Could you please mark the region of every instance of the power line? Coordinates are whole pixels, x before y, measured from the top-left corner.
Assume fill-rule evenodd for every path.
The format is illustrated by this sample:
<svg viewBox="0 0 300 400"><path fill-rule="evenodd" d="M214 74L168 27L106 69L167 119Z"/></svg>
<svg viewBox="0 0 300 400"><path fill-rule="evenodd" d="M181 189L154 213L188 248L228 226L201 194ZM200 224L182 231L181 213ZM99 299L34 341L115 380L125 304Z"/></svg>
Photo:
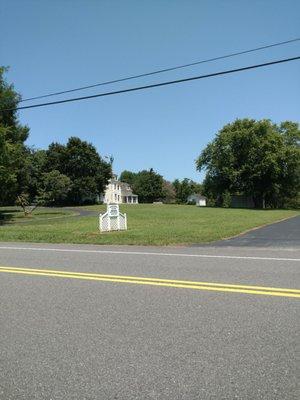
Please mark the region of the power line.
<svg viewBox="0 0 300 400"><path fill-rule="evenodd" d="M92 88L130 80L162 73L172 71L210 62L228 58L240 55L262 50L295 42L300 40L300 38L295 38L290 40L275 43L263 46L242 51L216 57L208 59L198 61L186 64L168 68L157 70L150 72L140 74L117 79L103 82L95 84L62 91L47 94L28 98L19 101L23 102L59 95Z"/></svg>
<svg viewBox="0 0 300 400"><path fill-rule="evenodd" d="M222 71L214 73L203 75L193 77L170 81L154 84L136 87L116 91L100 93L100 94L86 96L44 103L40 103L27 106L23 106L15 108L5 109L0 110L0 112L11 111L41 107L70 102L73 102L88 99L113 95L136 91L144 90L152 88L165 86L175 84L191 81L212 77L234 73L249 70L268 66L283 63L299 60L300 56L292 58L277 60L270 62L248 66L240 68Z"/></svg>

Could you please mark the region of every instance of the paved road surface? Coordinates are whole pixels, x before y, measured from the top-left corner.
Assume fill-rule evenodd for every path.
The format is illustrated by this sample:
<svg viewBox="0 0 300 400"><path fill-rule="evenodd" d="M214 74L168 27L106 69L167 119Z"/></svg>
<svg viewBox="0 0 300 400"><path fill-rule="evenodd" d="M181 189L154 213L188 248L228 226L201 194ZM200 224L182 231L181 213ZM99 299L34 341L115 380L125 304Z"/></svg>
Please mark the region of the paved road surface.
<svg viewBox="0 0 300 400"><path fill-rule="evenodd" d="M0 243L0 399L6 400L37 399L57 400L64 399L184 399L188 400L199 399L298 399L295 350L299 335L299 308L300 292L289 291L299 288L300 247L277 248L247 247L162 248L134 247L109 247L12 243ZM128 277L154 278L147 283ZM181 280L202 283L180 284ZM171 283L163 283L158 279L169 279ZM10 267L27 268L19 271Z"/></svg>
<svg viewBox="0 0 300 400"><path fill-rule="evenodd" d="M221 241L214 244L220 246L239 246L246 247L244 246L255 247L287 247L289 248L300 247L300 216L292 218L277 223L269 225L259 229L255 229L245 234L236 237L231 239Z"/></svg>

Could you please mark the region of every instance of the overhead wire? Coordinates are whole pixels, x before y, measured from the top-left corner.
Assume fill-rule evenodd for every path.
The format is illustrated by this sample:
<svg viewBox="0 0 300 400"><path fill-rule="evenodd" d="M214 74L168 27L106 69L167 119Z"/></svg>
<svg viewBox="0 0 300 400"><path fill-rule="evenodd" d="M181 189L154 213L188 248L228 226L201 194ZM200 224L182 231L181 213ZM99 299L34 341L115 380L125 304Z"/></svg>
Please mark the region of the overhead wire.
<svg viewBox="0 0 300 400"><path fill-rule="evenodd" d="M16 108L0 109L0 112L13 111L48 106L65 103L78 101L95 98L114 95L137 91L145 90L153 88L193 81L212 77L230 74L260 68L289 62L299 60L300 56L277 60L260 64L257 64L239 68L228 70L197 76L164 82L136 87L120 90L110 92L106 92L93 95L61 100L51 102L34 104L33 105L17 107Z"/></svg>
<svg viewBox="0 0 300 400"><path fill-rule="evenodd" d="M185 68L215 61L233 57L245 54L263 50L275 47L281 46L295 42L300 41L300 37L288 40L274 43L254 48L219 56L211 58L180 65L175 66L144 73L102 82L94 84L61 91L54 92L33 97L22 99L18 102L24 102L43 98L50 97L73 92L78 91L94 88L100 86L108 85L144 77L163 73Z"/></svg>

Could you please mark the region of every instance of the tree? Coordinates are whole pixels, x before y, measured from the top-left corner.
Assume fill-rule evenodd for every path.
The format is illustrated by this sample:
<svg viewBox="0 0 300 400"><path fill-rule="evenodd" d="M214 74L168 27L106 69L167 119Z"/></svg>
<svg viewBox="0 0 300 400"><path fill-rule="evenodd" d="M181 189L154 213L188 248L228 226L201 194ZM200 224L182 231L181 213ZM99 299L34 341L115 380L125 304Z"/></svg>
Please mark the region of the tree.
<svg viewBox="0 0 300 400"><path fill-rule="evenodd" d="M76 137L71 137L65 146L57 143L52 143L49 147L46 153L47 157L46 166L46 171L49 172L55 169L65 176L69 177L72 183L72 187L67 196L67 201L72 204L81 204L85 202L94 202L99 195L104 191L109 179L112 177L111 164L106 162L102 159L93 145Z"/></svg>
<svg viewBox="0 0 300 400"><path fill-rule="evenodd" d="M42 178L41 186L39 190L38 197L37 197L39 204L46 205L62 204L67 197L72 187L71 179L65 175L61 174L58 170L53 170L47 173L43 173Z"/></svg>
<svg viewBox="0 0 300 400"><path fill-rule="evenodd" d="M173 182L173 187L174 185L176 199L177 203L181 203L183 204L187 202L189 196L194 193L198 194L201 193L202 189L202 185L195 182L194 181L187 178L185 178L181 181L177 179Z"/></svg>
<svg viewBox="0 0 300 400"><path fill-rule="evenodd" d="M176 196L175 189L172 183L166 180L163 180L163 198L166 203L175 203L176 200Z"/></svg>
<svg viewBox="0 0 300 400"><path fill-rule="evenodd" d="M283 163L282 168L283 172L282 177L282 181L278 189L278 193L274 193L270 200L273 201L273 205L285 206L286 207L300 208L300 135L299 124L289 121L282 122L278 128L279 133L283 136L285 147L283 155L283 159L289 161Z"/></svg>
<svg viewBox="0 0 300 400"><path fill-rule="evenodd" d="M192 192L197 194L201 194L203 189L203 185L192 180L190 180L190 185L192 189Z"/></svg>
<svg viewBox="0 0 300 400"><path fill-rule="evenodd" d="M151 168L149 171L145 170L138 172L134 181L133 188L134 193L138 195L140 202L150 203L158 200L162 200L164 196L163 187L163 177L157 173Z"/></svg>
<svg viewBox="0 0 300 400"><path fill-rule="evenodd" d="M33 212L38 206L40 204L36 203L32 205L30 204L29 195L28 193L24 192L18 195L15 203L23 209L24 214L25 218L26 216L30 216Z"/></svg>
<svg viewBox="0 0 300 400"><path fill-rule="evenodd" d="M14 203L17 196L23 192L27 184L27 174L26 163L28 151L24 143L28 136L29 132L29 128L20 124L15 110L20 99L20 95L15 91L13 85L7 83L4 78L4 74L8 69L4 67L0 67L0 109L5 111L0 111L0 169L1 173L0 180L1 187L0 198L0 204L10 204Z"/></svg>
<svg viewBox="0 0 300 400"><path fill-rule="evenodd" d="M127 183L132 187L133 187L135 180L137 176L137 173L132 172L127 170L124 170L121 174L119 180L120 178L120 181Z"/></svg>
<svg viewBox="0 0 300 400"><path fill-rule="evenodd" d="M6 140L6 134L7 128L0 126L0 185L1 189L0 196L0 204L6 204L6 198L8 191L8 189L14 186L16 182L16 175L10 167L9 156L9 151L8 144Z"/></svg>
<svg viewBox="0 0 300 400"><path fill-rule="evenodd" d="M285 122L278 126L268 120L256 121L252 119L239 119L225 126L220 130L216 137L201 153L196 163L198 171L206 170L206 177L204 182L205 194L214 197L220 205L223 194L243 194L252 197L256 207L275 206L282 206L285 201L293 197L299 190L300 185L299 178L300 153L299 142L299 129L297 124L290 122Z"/></svg>
<svg viewBox="0 0 300 400"><path fill-rule="evenodd" d="M26 191L28 194L28 198L30 202L35 201L37 196L39 195L43 187L43 175L45 172L45 166L47 161L46 150L40 150L28 149L27 166L27 186Z"/></svg>

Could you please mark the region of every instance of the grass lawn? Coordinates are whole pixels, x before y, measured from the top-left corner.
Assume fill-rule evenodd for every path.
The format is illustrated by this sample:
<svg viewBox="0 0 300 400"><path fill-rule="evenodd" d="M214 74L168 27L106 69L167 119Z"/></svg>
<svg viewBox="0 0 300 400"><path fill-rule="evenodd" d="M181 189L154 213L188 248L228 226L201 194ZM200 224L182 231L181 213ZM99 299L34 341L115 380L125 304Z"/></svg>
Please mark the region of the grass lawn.
<svg viewBox="0 0 300 400"><path fill-rule="evenodd" d="M40 207L35 210L32 214L25 217L23 211L20 207L10 206L12 207L0 207L0 226L2 225L20 223L31 223L34 221L45 220L64 217L74 216L78 214L78 213L62 208L54 208Z"/></svg>
<svg viewBox="0 0 300 400"><path fill-rule="evenodd" d="M73 243L147 245L177 245L209 242L236 235L249 229L274 222L295 215L299 215L299 211L285 210L256 210L209 208L200 208L195 206L177 205L162 205L143 204L139 205L125 205L120 207L121 211L127 213L128 223L128 231L102 233L98 232L98 215L77 217L70 210L60 209L41 208L36 210L31 218L24 218L20 210L15 207L0 207L0 241L17 241L63 243ZM100 212L104 212L106 206L91 206L84 209Z"/></svg>

